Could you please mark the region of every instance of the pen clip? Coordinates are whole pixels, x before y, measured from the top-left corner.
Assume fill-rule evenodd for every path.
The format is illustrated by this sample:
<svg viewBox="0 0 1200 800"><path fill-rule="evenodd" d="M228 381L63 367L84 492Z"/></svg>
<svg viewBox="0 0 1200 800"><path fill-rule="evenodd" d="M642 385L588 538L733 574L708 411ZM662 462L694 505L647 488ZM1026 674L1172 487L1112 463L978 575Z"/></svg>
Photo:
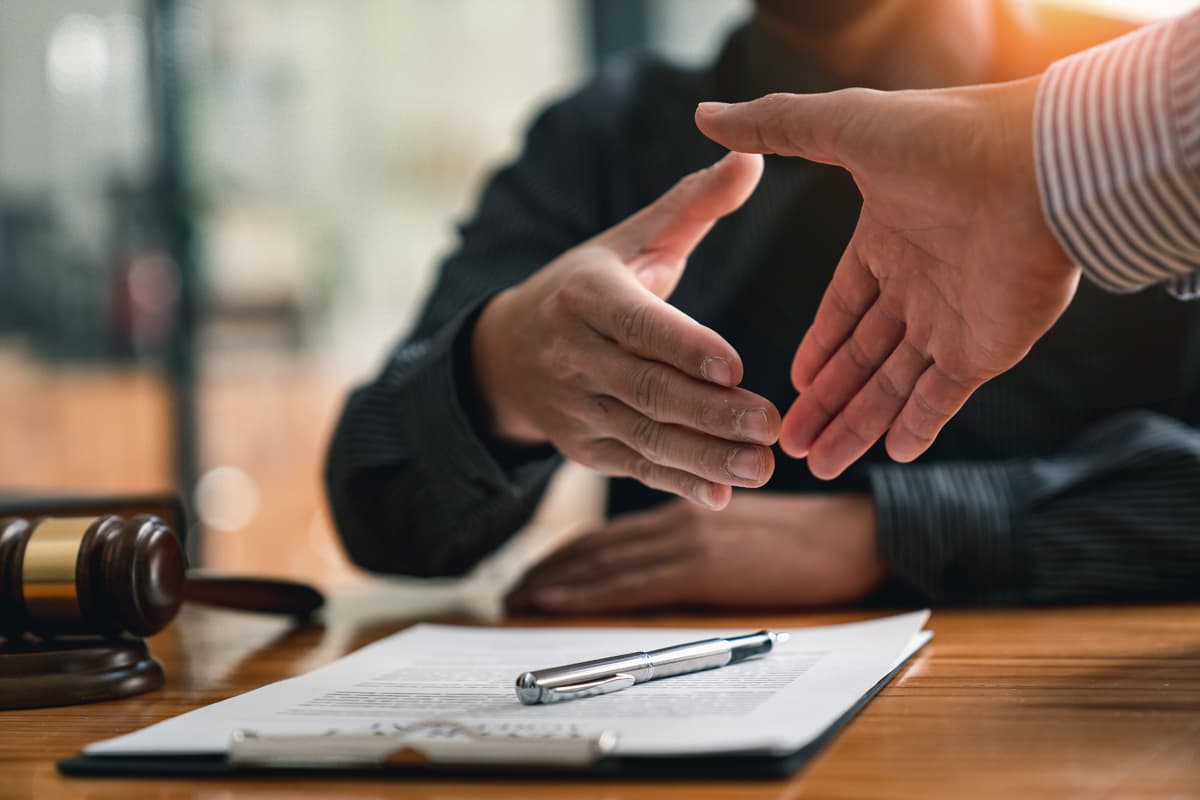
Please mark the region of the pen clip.
<svg viewBox="0 0 1200 800"><path fill-rule="evenodd" d="M543 689L542 702L553 702L586 697L619 691L633 686L636 682L635 676L627 673L617 673L611 676L596 680L551 688Z"/></svg>

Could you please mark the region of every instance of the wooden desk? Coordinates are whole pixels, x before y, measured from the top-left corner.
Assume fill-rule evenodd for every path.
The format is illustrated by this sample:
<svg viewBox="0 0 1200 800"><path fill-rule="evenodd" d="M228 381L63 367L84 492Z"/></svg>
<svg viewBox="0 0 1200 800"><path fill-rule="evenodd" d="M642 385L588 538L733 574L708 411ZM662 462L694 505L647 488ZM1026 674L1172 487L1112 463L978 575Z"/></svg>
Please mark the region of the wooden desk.
<svg viewBox="0 0 1200 800"><path fill-rule="evenodd" d="M191 609L151 644L169 673L167 688L139 698L80 707L0 713L0 798L120 800L143 797L208 799L317 797L530 800L554 798L629 800L636 798L753 799L946 797L1047 798L1200 797L1200 606L1008 611L943 611L933 615L934 640L803 773L790 781L750 783L677 783L418 781L303 782L64 779L55 772L54 760L74 753L90 741L121 734L273 680L310 670L390 630L357 630L347 624L293 631L280 621ZM637 618L633 624L784 626L861 619L863 612L802 615Z"/></svg>

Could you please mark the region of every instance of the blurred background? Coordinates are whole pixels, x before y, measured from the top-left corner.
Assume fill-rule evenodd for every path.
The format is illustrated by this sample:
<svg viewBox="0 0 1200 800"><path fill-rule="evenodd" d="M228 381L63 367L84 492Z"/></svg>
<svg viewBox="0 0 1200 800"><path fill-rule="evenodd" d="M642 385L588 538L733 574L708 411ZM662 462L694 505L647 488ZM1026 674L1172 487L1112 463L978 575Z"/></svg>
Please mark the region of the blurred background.
<svg viewBox="0 0 1200 800"><path fill-rule="evenodd" d="M0 0L0 494L182 492L196 521L191 560L206 567L300 578L330 589L359 578L341 552L326 511L320 476L325 447L347 388L367 375L413 320L438 262L490 170L515 154L524 128L539 107L583 81L598 61L623 50L646 49L680 62L701 64L713 56L725 33L750 12L747 0ZM1072 3L1140 20L1183 11L1191 0L1079 0Z"/></svg>

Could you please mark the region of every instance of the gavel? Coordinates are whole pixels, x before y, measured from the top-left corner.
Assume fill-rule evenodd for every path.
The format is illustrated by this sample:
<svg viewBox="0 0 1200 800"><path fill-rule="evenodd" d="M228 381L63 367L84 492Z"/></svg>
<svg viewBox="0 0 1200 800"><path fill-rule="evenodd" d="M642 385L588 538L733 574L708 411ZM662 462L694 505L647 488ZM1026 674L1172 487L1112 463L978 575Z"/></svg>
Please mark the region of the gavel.
<svg viewBox="0 0 1200 800"><path fill-rule="evenodd" d="M183 512L178 500L168 497L62 501L50 505L53 514L30 513L47 510L47 504L0 505L0 636L10 639L29 633L43 638L69 635L146 636L158 632L172 620L185 600L247 611L307 616L324 603L321 594L310 587L287 581L212 575L187 570L182 540Z"/></svg>
<svg viewBox="0 0 1200 800"><path fill-rule="evenodd" d="M125 498L57 498L50 500L0 501L0 710L75 704L126 697L162 686L166 675L141 638L165 628L185 601L251 611L307 616L323 604L322 595L310 587L285 581L203 574L187 569L183 546L187 523L178 497L168 496Z"/></svg>
<svg viewBox="0 0 1200 800"><path fill-rule="evenodd" d="M118 635L124 631L141 637L158 632L174 618L182 602L186 568L181 541L162 519L149 515L138 515L127 519L112 515L95 517L0 518L0 624L8 637L26 633L48 636L68 634Z"/></svg>

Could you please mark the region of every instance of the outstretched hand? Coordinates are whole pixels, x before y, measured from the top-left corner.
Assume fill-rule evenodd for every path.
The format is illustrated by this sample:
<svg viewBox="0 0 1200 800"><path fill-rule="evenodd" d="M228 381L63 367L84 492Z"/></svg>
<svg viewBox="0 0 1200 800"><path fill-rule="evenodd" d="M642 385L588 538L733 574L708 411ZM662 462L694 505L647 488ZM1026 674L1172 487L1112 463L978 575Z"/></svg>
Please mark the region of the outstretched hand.
<svg viewBox="0 0 1200 800"><path fill-rule="evenodd" d="M1038 192L1032 140L1033 109L1039 78L992 86L888 93L857 89L814 95L772 95L740 105L701 103L695 121L704 134L734 151L797 156L846 168L852 173L865 200L858 225L792 364L792 380L800 395L782 423L781 446L793 457L807 457L812 473L826 479L840 474L886 432L887 452L898 461L912 461L929 447L941 429L981 384L1017 363L1063 312L1075 292L1080 276L1045 223Z"/></svg>
<svg viewBox="0 0 1200 800"><path fill-rule="evenodd" d="M610 229L564 253L522 283L495 296L481 312L472 336L472 358L477 386L488 415L490 432L500 439L527 444L548 442L569 458L611 476L626 476L716 510L728 504L732 487L759 487L770 478L775 464L770 446L778 439L779 413L768 400L739 387L744 369L738 353L724 338L666 302L683 274L691 253L720 218L738 209L755 188L762 170L762 157L732 153L713 166L687 176L654 203Z"/></svg>

